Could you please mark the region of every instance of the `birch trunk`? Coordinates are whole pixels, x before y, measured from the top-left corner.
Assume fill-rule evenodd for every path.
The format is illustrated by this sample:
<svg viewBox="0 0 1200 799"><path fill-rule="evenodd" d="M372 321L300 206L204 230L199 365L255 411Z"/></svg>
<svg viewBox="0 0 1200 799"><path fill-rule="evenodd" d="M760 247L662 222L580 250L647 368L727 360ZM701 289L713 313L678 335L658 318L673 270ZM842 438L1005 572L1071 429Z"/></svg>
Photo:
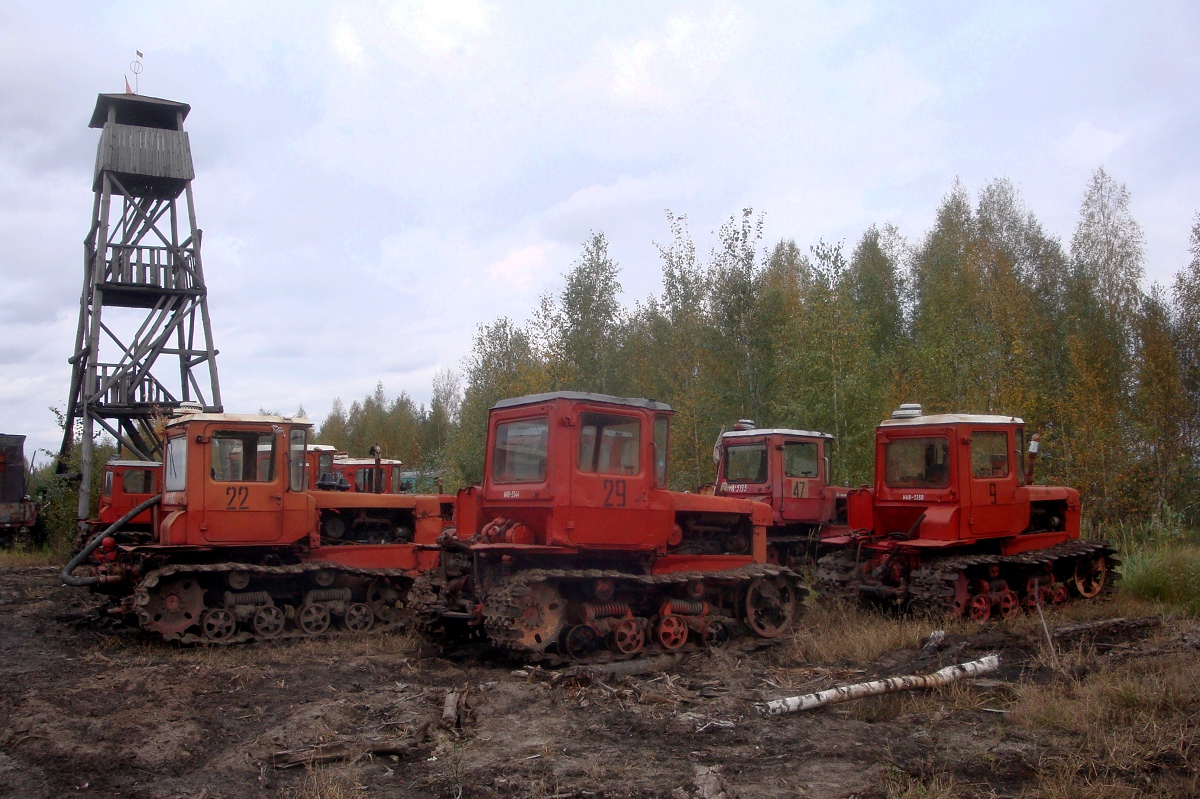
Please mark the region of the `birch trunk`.
<svg viewBox="0 0 1200 799"><path fill-rule="evenodd" d="M926 676L910 675L839 687L811 694L778 699L755 705L764 715L776 715L807 710L860 698L894 692L941 686L964 678L977 676L995 671L1000 667L999 655L990 655L978 660L950 666Z"/></svg>

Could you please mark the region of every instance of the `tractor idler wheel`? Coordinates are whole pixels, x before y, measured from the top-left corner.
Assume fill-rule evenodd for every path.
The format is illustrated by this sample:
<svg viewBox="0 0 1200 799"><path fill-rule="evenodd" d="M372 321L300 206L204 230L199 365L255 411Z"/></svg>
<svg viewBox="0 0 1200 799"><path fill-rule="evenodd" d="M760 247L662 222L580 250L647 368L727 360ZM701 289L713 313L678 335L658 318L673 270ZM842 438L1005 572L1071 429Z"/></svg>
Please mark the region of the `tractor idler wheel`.
<svg viewBox="0 0 1200 799"><path fill-rule="evenodd" d="M260 608L255 614L251 622L251 626L255 634L263 638L275 638L283 631L285 624L285 615L279 607L271 605Z"/></svg>
<svg viewBox="0 0 1200 799"><path fill-rule="evenodd" d="M366 594L366 602L370 607L376 619L383 624L393 624L400 615L396 605L400 597L399 593L385 578L377 578L369 584Z"/></svg>
<svg viewBox="0 0 1200 799"><path fill-rule="evenodd" d="M144 626L157 632L169 641L176 638L193 625L197 624L204 611L204 590L193 576L179 576L164 581L150 590L147 601L141 612L144 616Z"/></svg>
<svg viewBox="0 0 1200 799"><path fill-rule="evenodd" d="M755 634L763 638L774 638L784 632L790 625L795 615L797 598L793 587L786 580L760 577L751 582L746 592L744 606L747 623Z"/></svg>
<svg viewBox="0 0 1200 799"><path fill-rule="evenodd" d="M374 621L374 615L371 607L363 603L356 602L348 605L342 621L347 630L357 633L364 633L370 630Z"/></svg>
<svg viewBox="0 0 1200 799"><path fill-rule="evenodd" d="M991 617L991 601L989 597L985 595L975 595L969 601L967 605L967 614L970 619L978 623L986 622Z"/></svg>
<svg viewBox="0 0 1200 799"><path fill-rule="evenodd" d="M1008 620L1012 619L1019 615L1021 608L1020 601L1018 595L1010 589L1005 589L1001 591L997 610L1001 618Z"/></svg>
<svg viewBox="0 0 1200 799"><path fill-rule="evenodd" d="M597 650L600 645L600 640L598 635L592 627L585 625L576 625L566 629L563 635L563 648L568 656L576 660L583 659Z"/></svg>
<svg viewBox="0 0 1200 799"><path fill-rule="evenodd" d="M330 613L324 604L307 604L300 607L297 616L297 623L301 630L309 636L319 636L327 630L330 624Z"/></svg>
<svg viewBox="0 0 1200 799"><path fill-rule="evenodd" d="M215 641L229 640L236 632L236 622L231 614L223 608L212 608L203 612L200 617L200 626L205 638Z"/></svg>
<svg viewBox="0 0 1200 799"><path fill-rule="evenodd" d="M688 634L688 628L686 624L679 616L668 615L660 618L655 625L655 638L667 651L674 651L680 649L687 642Z"/></svg>
<svg viewBox="0 0 1200 799"><path fill-rule="evenodd" d="M615 649L622 654L635 654L643 649L645 642L645 632L641 624L631 617L618 622L612 633L612 642Z"/></svg>
<svg viewBox="0 0 1200 799"><path fill-rule="evenodd" d="M1107 579L1108 565L1105 556L1101 555L1093 559L1082 558L1076 562L1073 578L1073 582L1076 590L1082 598L1089 599L1093 598L1100 594L1104 587Z"/></svg>

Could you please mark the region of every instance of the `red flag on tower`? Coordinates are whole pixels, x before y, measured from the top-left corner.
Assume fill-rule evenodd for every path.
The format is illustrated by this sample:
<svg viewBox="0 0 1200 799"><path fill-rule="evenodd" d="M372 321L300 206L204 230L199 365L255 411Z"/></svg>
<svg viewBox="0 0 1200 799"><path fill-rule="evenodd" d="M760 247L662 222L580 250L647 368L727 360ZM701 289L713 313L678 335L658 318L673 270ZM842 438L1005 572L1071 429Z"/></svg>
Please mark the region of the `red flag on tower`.
<svg viewBox="0 0 1200 799"><path fill-rule="evenodd" d="M134 92L130 86L127 77L125 77L125 94L134 94Z"/></svg>

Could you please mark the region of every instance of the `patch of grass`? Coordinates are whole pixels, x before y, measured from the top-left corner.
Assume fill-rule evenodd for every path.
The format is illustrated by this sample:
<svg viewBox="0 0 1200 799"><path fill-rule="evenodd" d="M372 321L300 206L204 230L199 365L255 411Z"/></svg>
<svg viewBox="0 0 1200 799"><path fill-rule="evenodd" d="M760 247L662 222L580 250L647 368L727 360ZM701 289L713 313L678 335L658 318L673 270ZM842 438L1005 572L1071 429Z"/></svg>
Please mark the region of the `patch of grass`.
<svg viewBox="0 0 1200 799"><path fill-rule="evenodd" d="M1122 586L1125 591L1150 601L1172 605L1194 616L1200 616L1200 545L1189 543L1164 543L1129 554L1125 561Z"/></svg>
<svg viewBox="0 0 1200 799"><path fill-rule="evenodd" d="M288 799L350 799L362 796L361 787L357 782L342 775L335 775L320 766L307 770L301 784L287 793Z"/></svg>
<svg viewBox="0 0 1200 799"><path fill-rule="evenodd" d="M1200 786L1200 696L1200 658L1187 654L1121 663L1096 669L1081 679L1063 680L1045 685L1021 684L1009 720L1018 725L1047 732L1065 739L1056 749L1067 753L1046 759L1041 766L1044 775L1042 795L1067 797L1112 796L1166 796L1193 795Z"/></svg>
<svg viewBox="0 0 1200 799"><path fill-rule="evenodd" d="M896 768L890 768L885 775L884 786L888 799L955 799L962 795L951 777L945 776L936 776L926 779L915 777Z"/></svg>
<svg viewBox="0 0 1200 799"><path fill-rule="evenodd" d="M1188 529L1182 515L1164 507L1147 519L1109 524L1100 530L1102 537L1116 544L1123 562L1121 587L1124 593L1152 602L1160 603L1194 616L1200 616L1200 534Z"/></svg>
<svg viewBox="0 0 1200 799"><path fill-rule="evenodd" d="M0 567L33 567L62 565L65 561L58 553L48 548L27 548L18 544L10 549L0 551Z"/></svg>
<svg viewBox="0 0 1200 799"><path fill-rule="evenodd" d="M961 622L940 622L910 615L860 607L838 602L820 602L801 619L790 640L783 645L783 656L794 662L820 663L849 662L870 662L889 651L919 647L933 630L952 628L957 630Z"/></svg>

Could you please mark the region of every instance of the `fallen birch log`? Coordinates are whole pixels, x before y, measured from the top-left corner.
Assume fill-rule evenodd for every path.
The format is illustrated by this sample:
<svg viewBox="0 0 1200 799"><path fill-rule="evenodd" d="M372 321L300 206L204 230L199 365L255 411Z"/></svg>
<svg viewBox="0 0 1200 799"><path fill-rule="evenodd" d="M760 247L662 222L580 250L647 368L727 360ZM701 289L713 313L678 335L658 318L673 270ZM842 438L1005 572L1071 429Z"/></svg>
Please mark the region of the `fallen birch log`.
<svg viewBox="0 0 1200 799"><path fill-rule="evenodd" d="M404 757L417 751L425 741L430 723L425 721L415 729L410 735L398 740L344 741L325 744L305 749L275 752L272 756L272 766L277 769L285 769L300 766L310 766L344 760L355 762L367 755L392 755Z"/></svg>
<svg viewBox="0 0 1200 799"><path fill-rule="evenodd" d="M995 671L1000 667L999 655L990 655L978 660L950 666L926 676L909 675L844 686L806 695L778 699L756 705L757 709L765 715L776 715L807 710L861 698L894 692L942 686L964 678L977 676Z"/></svg>

